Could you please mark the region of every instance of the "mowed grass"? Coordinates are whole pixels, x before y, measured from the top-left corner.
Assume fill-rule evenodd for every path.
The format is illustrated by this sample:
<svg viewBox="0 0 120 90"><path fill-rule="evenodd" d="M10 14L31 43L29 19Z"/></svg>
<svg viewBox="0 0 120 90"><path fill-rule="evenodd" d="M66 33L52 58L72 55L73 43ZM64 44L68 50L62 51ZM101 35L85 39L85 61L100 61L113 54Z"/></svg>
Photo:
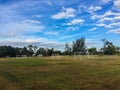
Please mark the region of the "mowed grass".
<svg viewBox="0 0 120 90"><path fill-rule="evenodd" d="M73 56L61 56L59 57L42 57L22 58L1 58L0 61L0 90L120 90L120 56L111 56L97 57L97 56L93 58L81 57L74 58Z"/></svg>

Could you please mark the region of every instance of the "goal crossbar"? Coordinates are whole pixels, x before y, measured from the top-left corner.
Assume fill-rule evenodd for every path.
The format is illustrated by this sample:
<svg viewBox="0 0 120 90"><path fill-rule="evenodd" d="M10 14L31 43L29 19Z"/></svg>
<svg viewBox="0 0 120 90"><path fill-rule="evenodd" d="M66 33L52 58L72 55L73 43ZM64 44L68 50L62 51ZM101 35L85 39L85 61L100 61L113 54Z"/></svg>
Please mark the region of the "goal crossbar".
<svg viewBox="0 0 120 90"><path fill-rule="evenodd" d="M79 56L83 55L87 55L87 58L90 58L90 56L89 52L74 52L74 57L76 57L76 55L80 55Z"/></svg>

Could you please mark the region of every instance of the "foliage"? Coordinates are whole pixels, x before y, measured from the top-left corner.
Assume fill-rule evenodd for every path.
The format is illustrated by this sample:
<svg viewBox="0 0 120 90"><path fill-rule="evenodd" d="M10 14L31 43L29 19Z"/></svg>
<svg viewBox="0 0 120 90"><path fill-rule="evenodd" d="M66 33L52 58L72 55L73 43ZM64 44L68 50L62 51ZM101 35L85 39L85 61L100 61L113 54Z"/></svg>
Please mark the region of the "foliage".
<svg viewBox="0 0 120 90"><path fill-rule="evenodd" d="M47 56L52 56L52 55L54 51L52 47L52 49L48 49L47 47L47 49L41 48L39 48L36 53L37 57L38 55Z"/></svg>
<svg viewBox="0 0 120 90"><path fill-rule="evenodd" d="M28 56L39 56L37 55L46 56L58 55L71 55L75 52L86 52L87 50L91 53L96 54L100 54L111 55L118 54L119 56L120 52L120 47L118 47L114 45L113 44L113 43L105 39L102 39L103 43L103 47L100 50L102 51L97 51L97 48L93 47L88 49L87 48L85 44L86 42L85 43L85 38L83 37L74 41L73 42L72 44L66 43L65 46L65 51L62 53L61 51L57 51L57 49L55 52L53 48L49 49L50 48L40 48L42 47L38 48L37 46L29 45L26 47L21 48L17 47L7 46L0 46L0 57L13 57L25 55Z"/></svg>
<svg viewBox="0 0 120 90"><path fill-rule="evenodd" d="M43 48L39 48L36 53L37 57L39 55L46 56L46 50Z"/></svg>
<svg viewBox="0 0 120 90"><path fill-rule="evenodd" d="M35 46L29 45L29 46L21 48L9 46L0 46L0 57L13 57L20 56L18 57L26 55L27 56L31 56L35 55L39 56L37 55L48 56L52 56L52 54L57 53L57 54L61 54L61 52L59 51L54 52L54 51L53 47L52 49L50 49L46 48L48 49L40 48L36 51L37 47Z"/></svg>
<svg viewBox="0 0 120 90"><path fill-rule="evenodd" d="M0 57L14 57L15 56L15 52L16 53L14 48L10 46L0 46Z"/></svg>
<svg viewBox="0 0 120 90"><path fill-rule="evenodd" d="M102 39L102 40L104 44L104 47L100 50L102 50L104 54L108 55L112 55L116 53L115 47L112 42L109 41L105 39Z"/></svg>
<svg viewBox="0 0 120 90"><path fill-rule="evenodd" d="M65 50L64 54L67 55L71 55L72 51L72 50L71 46L67 43L65 45Z"/></svg>
<svg viewBox="0 0 120 90"><path fill-rule="evenodd" d="M65 45L65 50L64 54L66 55L70 55L75 52L86 52L85 38L83 37L79 39L78 39L74 41L73 41L72 45L71 45L67 43Z"/></svg>
<svg viewBox="0 0 120 90"><path fill-rule="evenodd" d="M83 37L79 39L77 39L77 40L73 42L72 49L73 47L73 52L86 52L86 51L85 38Z"/></svg>
<svg viewBox="0 0 120 90"><path fill-rule="evenodd" d="M55 55L62 55L62 52L58 50L54 50L53 53Z"/></svg>
<svg viewBox="0 0 120 90"><path fill-rule="evenodd" d="M97 54L97 49L94 47L90 48L89 47L88 52L89 52L93 54Z"/></svg>
<svg viewBox="0 0 120 90"><path fill-rule="evenodd" d="M116 54L120 54L120 47L115 46L117 47L115 47L116 53Z"/></svg>

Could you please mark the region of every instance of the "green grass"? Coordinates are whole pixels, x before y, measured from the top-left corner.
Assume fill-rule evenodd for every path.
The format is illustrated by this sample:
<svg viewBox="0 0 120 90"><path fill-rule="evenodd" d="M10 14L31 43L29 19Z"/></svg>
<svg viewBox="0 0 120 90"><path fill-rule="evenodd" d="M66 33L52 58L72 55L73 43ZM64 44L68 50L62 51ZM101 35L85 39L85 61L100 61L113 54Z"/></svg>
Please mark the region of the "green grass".
<svg viewBox="0 0 120 90"><path fill-rule="evenodd" d="M89 58L89 59L85 57L81 58L75 58L71 56L65 56L61 57L43 57L23 58L1 58L0 61L0 90L120 90L120 56L107 56L101 57Z"/></svg>

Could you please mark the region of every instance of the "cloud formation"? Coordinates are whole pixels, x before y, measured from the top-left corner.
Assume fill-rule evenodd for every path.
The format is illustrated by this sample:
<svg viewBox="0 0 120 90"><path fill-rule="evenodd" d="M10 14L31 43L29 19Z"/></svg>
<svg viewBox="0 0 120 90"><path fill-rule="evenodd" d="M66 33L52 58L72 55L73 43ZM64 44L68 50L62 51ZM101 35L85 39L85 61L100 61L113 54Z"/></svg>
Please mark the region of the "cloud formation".
<svg viewBox="0 0 120 90"><path fill-rule="evenodd" d="M26 21L16 22L12 22L2 23L0 26L2 31L0 31L1 34L5 35L9 33L11 35L15 35L16 36L20 34L26 34L36 32L41 32L44 27L45 26L40 25L40 22L39 21L29 20L24 20Z"/></svg>
<svg viewBox="0 0 120 90"><path fill-rule="evenodd" d="M80 19L73 19L71 22L66 24L67 25L74 25L81 24L86 20Z"/></svg>
<svg viewBox="0 0 120 90"><path fill-rule="evenodd" d="M114 5L116 8L120 8L120 0L114 0Z"/></svg>
<svg viewBox="0 0 120 90"><path fill-rule="evenodd" d="M107 33L109 33L120 34L120 28L116 28L118 29L113 29L108 31Z"/></svg>
<svg viewBox="0 0 120 90"><path fill-rule="evenodd" d="M98 28L92 28L87 31L94 31Z"/></svg>
<svg viewBox="0 0 120 90"><path fill-rule="evenodd" d="M72 1L64 0L3 0L3 2L0 2L0 11L1 9L0 18L0 42L2 42L2 45L8 43L13 45L17 45L17 44L21 45L25 45L25 43L30 44L30 43L35 44L39 43L39 46L44 46L50 47L50 46L54 48L58 45L62 48L64 47L63 43L77 39L83 36L87 38L88 39L92 39L94 38L99 40L104 37L105 38L111 38L115 39L116 38L115 34L120 34L119 32L120 24L120 9L119 11L120 5L120 0L103 0L97 1L99 0L93 0L92 2L88 0L82 0L84 1L78 0L70 0ZM97 36L97 38L96 38L92 36ZM101 34L100 36L98 35ZM55 44L58 43L60 44Z"/></svg>
<svg viewBox="0 0 120 90"><path fill-rule="evenodd" d="M99 6L95 6L95 7L91 5L88 9L89 14L90 13L93 13L102 9L103 8Z"/></svg>
<svg viewBox="0 0 120 90"><path fill-rule="evenodd" d="M62 12L60 12L52 16L51 18L56 19L64 19L71 18L75 17L75 14L76 10L72 8L64 8L64 6Z"/></svg>

